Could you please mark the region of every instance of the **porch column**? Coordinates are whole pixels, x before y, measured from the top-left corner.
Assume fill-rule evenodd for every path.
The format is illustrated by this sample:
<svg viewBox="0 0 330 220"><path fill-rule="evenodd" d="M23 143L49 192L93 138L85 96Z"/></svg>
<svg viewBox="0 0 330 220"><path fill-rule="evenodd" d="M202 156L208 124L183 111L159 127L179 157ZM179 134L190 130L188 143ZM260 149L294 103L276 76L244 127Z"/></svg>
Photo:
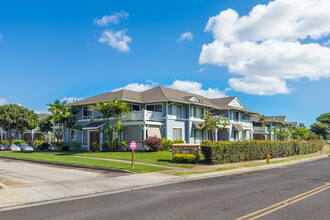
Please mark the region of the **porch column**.
<svg viewBox="0 0 330 220"><path fill-rule="evenodd" d="M218 129L215 129L215 141L219 140L218 139L218 136L217 138L218 134Z"/></svg>
<svg viewBox="0 0 330 220"><path fill-rule="evenodd" d="M146 125L143 125L143 140L147 139L146 138L146 133L147 129Z"/></svg>

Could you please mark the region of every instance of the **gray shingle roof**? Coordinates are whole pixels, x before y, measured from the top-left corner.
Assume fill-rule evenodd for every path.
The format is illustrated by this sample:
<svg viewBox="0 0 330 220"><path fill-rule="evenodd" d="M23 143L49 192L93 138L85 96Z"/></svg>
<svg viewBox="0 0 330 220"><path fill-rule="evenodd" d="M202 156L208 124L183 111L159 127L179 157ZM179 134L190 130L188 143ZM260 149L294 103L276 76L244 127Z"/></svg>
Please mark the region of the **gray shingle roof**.
<svg viewBox="0 0 330 220"><path fill-rule="evenodd" d="M87 105L105 101L112 100L116 98L124 101L128 101L144 103L162 101L172 101L184 103L193 103L197 105L201 105L219 109L233 109L244 110L234 107L227 105L237 97L227 97L223 98L209 99L203 96L196 94L186 92L169 88L167 87L159 86L140 92L138 92L124 89L112 92L102 94L98 95L75 102L68 104L69 105ZM199 102L192 102L188 101L194 96ZM246 111L253 112L249 110L243 109Z"/></svg>

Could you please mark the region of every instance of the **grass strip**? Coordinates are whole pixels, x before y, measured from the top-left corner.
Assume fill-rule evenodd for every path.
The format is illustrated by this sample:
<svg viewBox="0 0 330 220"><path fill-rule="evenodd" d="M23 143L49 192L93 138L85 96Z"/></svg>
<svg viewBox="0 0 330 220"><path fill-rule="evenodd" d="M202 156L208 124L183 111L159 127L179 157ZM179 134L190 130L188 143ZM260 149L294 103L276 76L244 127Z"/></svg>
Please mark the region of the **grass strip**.
<svg viewBox="0 0 330 220"><path fill-rule="evenodd" d="M129 163L116 162L103 160L92 159L78 158L65 156L51 155L41 155L31 153L11 152L0 152L0 156L3 156L13 158L29 159L33 160L42 161L55 162L68 164L72 164L90 166L110 168L121 169L129 170L138 173L142 173L159 171L168 170L167 168L150 166L145 165L135 164L135 168L133 169L131 168L131 164Z"/></svg>

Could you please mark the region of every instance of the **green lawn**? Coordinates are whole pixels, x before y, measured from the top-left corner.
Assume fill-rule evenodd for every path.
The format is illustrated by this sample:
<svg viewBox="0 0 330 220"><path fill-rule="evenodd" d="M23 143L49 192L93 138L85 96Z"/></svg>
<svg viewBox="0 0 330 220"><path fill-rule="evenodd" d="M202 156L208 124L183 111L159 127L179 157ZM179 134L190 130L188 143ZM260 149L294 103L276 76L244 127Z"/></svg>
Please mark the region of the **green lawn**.
<svg viewBox="0 0 330 220"><path fill-rule="evenodd" d="M135 155L135 161L148 163L153 164L163 165L177 167L187 168L191 168L195 167L194 165L184 164L178 164L172 163L172 152L166 151L162 151L158 152L135 152L134 157ZM58 155L70 155L81 156L97 158L104 158L117 159L126 160L130 161L132 158L132 153L130 152L70 152L66 151L66 152L47 151L45 152L41 152L44 153Z"/></svg>
<svg viewBox="0 0 330 220"><path fill-rule="evenodd" d="M135 168L132 170L131 167L131 163L115 162L103 160L91 159L79 158L57 155L51 155L53 154L46 155L42 155L33 153L17 152L8 152L2 151L4 152L0 152L0 156L3 156L15 158L29 159L41 161L57 162L62 163L82 165L101 167L109 168L113 168L129 170L138 173L153 172L158 171L169 170L166 168L158 167L143 165L135 164Z"/></svg>

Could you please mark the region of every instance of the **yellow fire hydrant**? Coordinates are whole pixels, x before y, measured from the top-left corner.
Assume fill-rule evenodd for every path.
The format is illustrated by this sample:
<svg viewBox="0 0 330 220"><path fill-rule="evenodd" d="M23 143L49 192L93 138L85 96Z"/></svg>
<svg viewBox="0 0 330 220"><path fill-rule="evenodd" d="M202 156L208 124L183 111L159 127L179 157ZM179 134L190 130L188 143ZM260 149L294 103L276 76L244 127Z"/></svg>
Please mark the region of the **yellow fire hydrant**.
<svg viewBox="0 0 330 220"><path fill-rule="evenodd" d="M268 153L266 156L266 160L267 164L270 164L270 159L271 157Z"/></svg>

